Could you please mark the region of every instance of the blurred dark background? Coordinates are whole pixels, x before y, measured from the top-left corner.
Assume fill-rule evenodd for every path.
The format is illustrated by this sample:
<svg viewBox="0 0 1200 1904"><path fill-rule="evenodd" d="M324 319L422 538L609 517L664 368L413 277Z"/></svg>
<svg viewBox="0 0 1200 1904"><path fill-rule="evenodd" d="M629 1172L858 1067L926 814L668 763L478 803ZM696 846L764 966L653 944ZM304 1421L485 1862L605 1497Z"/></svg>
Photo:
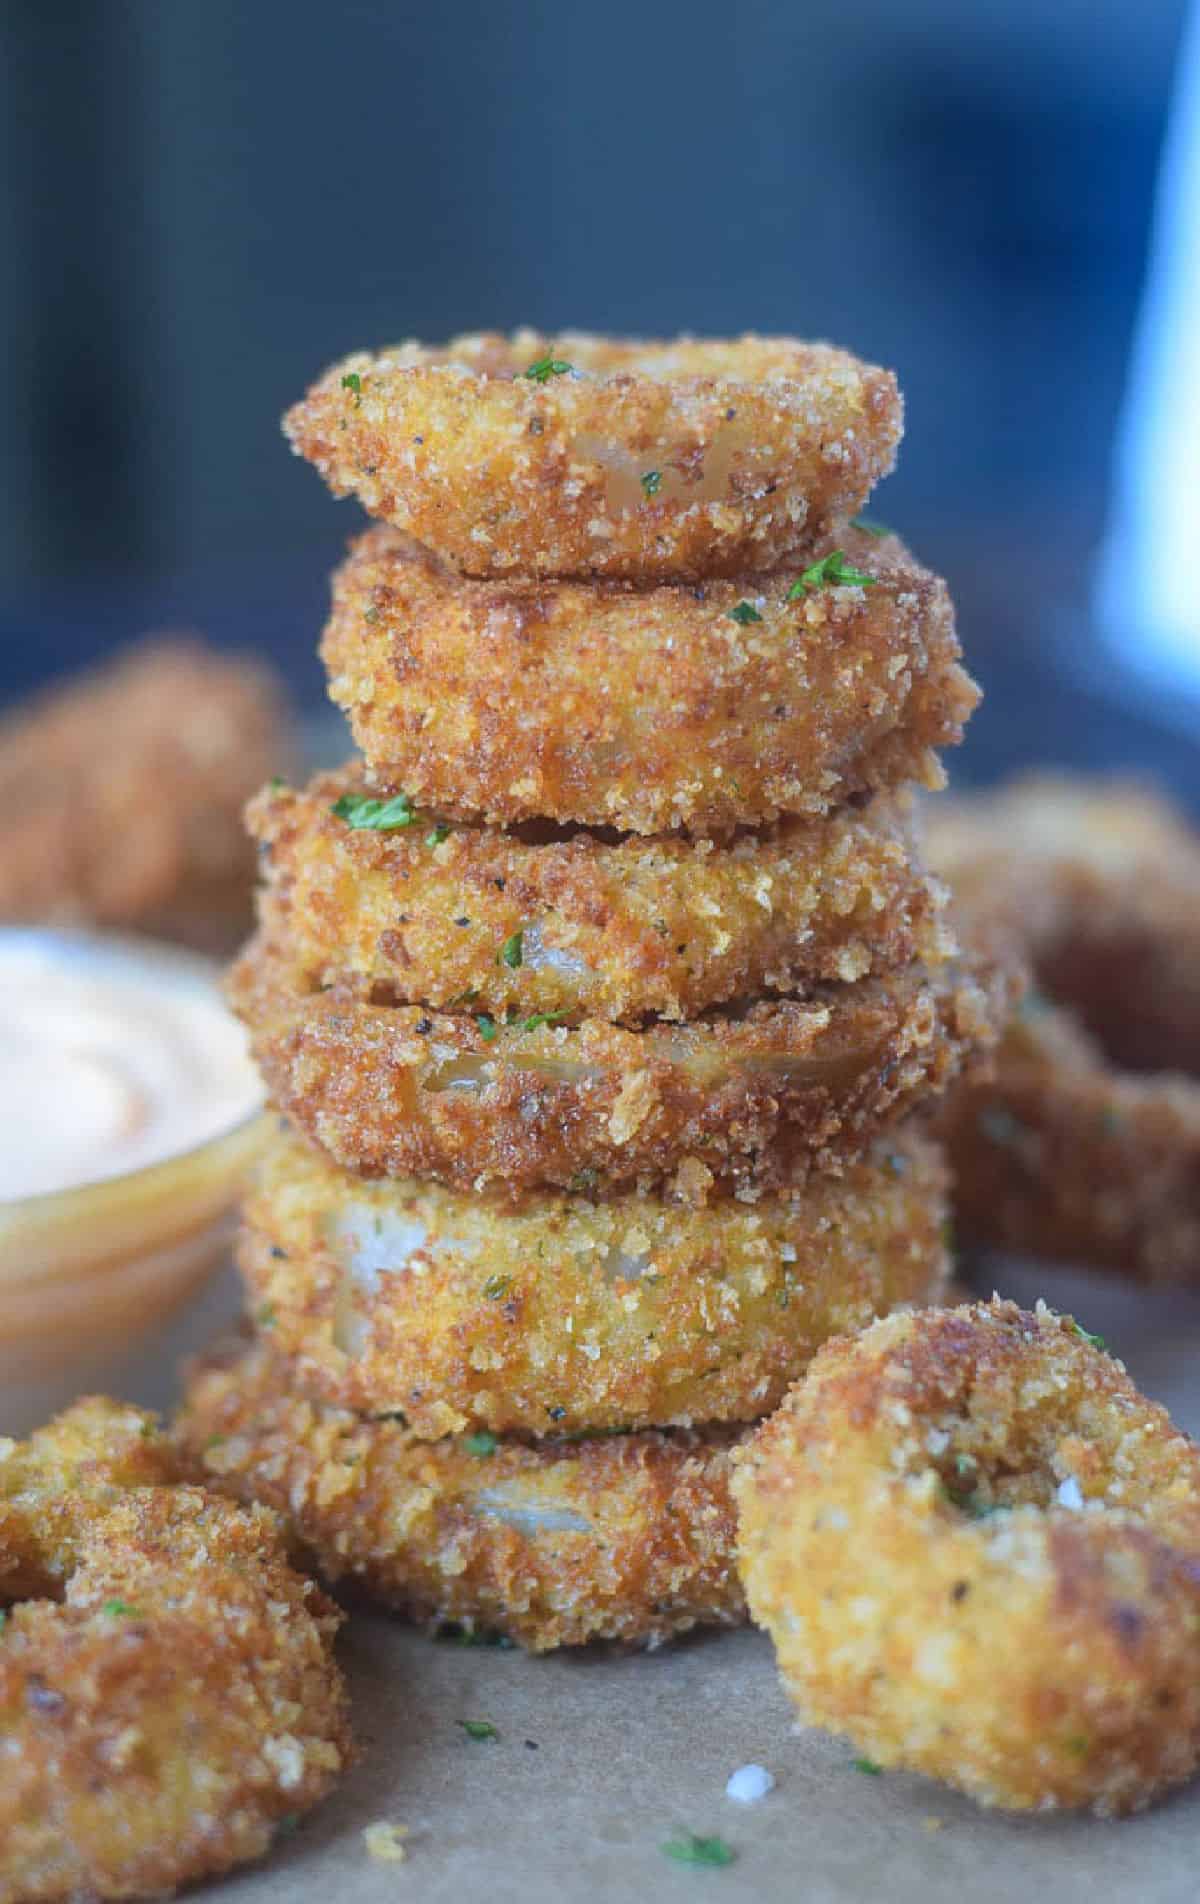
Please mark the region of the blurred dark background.
<svg viewBox="0 0 1200 1904"><path fill-rule="evenodd" d="M277 416L326 362L352 347L522 321L641 332L779 330L831 337L897 368L908 399L909 438L878 507L955 586L968 655L991 692L968 754L980 773L1022 758L1145 759L1158 731L1060 679L1053 655L1073 614L1084 642L1088 568L1105 523L1112 443L1147 250L1154 183L1184 9L1178 0L973 0L826 0L634 5L411 6L370 3L9 0L0 13L0 334L8 374L0 430L0 699L9 699L153 625L195 626L223 644L270 650L314 709L322 688L314 653L330 568L359 517L285 450ZM1162 738L1160 766L1176 781L1190 772L1178 742Z"/></svg>

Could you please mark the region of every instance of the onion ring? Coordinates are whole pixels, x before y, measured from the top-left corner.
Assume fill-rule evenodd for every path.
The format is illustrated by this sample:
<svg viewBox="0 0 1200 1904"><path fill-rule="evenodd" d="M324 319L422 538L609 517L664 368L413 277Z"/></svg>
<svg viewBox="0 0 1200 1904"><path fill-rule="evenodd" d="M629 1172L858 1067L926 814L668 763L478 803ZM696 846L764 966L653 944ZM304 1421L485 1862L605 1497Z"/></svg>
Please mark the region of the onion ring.
<svg viewBox="0 0 1200 1904"><path fill-rule="evenodd" d="M893 464L902 426L902 407L894 376L832 347L782 338L640 342L563 333L555 340L529 330L455 338L442 348L409 343L375 354L361 351L329 368L283 421L293 448L317 467L336 495L356 494L368 513L404 529L466 573L691 577L769 567L840 514L853 513Z"/></svg>
<svg viewBox="0 0 1200 1904"><path fill-rule="evenodd" d="M292 984L285 965L262 940L253 942L232 970L228 990L277 1107L341 1166L362 1175L423 1177L464 1189L492 1187L514 1198L540 1184L603 1195L638 1182L644 1189L682 1172L689 1200L698 1201L717 1177L745 1191L792 1183L811 1165L834 1168L860 1152L881 1128L951 1082L993 1040L1007 1005L1007 978L1000 968L910 967L885 979L819 988L802 1000L771 1000L714 1018L635 1031L589 1019L578 1027L498 1023L487 1017L367 1004L340 988L307 995Z"/></svg>
<svg viewBox="0 0 1200 1904"><path fill-rule="evenodd" d="M345 1695L330 1647L341 1617L320 1592L285 1563L274 1515L240 1509L200 1488L171 1486L173 1458L143 1412L99 1399L81 1402L25 1443L0 1442L0 1596L17 1600L0 1641L0 1733L6 1773L0 1784L0 1897L26 1904L54 1904L69 1897L126 1898L156 1896L264 1853L278 1828L324 1798L350 1757Z"/></svg>
<svg viewBox="0 0 1200 1904"><path fill-rule="evenodd" d="M730 1624L744 1620L744 1600L733 1559L734 1518L727 1489L734 1430L677 1430L554 1442L419 1440L393 1420L367 1420L296 1397L263 1347L220 1354L192 1371L178 1431L182 1448L214 1487L277 1507L327 1578L358 1583L373 1597L423 1623L499 1631L534 1652L601 1639L655 1645L698 1624Z"/></svg>
<svg viewBox="0 0 1200 1904"><path fill-rule="evenodd" d="M955 949L942 915L945 890L923 872L898 803L882 800L823 822L785 821L766 836L742 836L724 846L707 840L606 838L580 831L556 838L551 828L509 833L475 826L451 827L402 806L390 831L356 823L375 806L358 772L321 775L302 793L275 784L250 805L247 824L266 854L259 918L303 986L343 984L376 1003L417 1003L445 1008L468 997L478 1012L637 1022L648 1016L685 1020L737 996L794 991L803 980L852 980L920 958L939 959Z"/></svg>
<svg viewBox="0 0 1200 1904"><path fill-rule="evenodd" d="M530 1196L517 1209L411 1180L365 1183L327 1165L310 1147L285 1136L274 1141L247 1201L238 1257L260 1327L269 1327L271 1351L294 1391L364 1413L402 1415L413 1432L428 1439L474 1429L545 1434L757 1420L775 1406L825 1338L860 1326L901 1302L928 1301L945 1283L946 1172L937 1146L901 1131L841 1177L812 1179L802 1194L748 1204L721 1198L700 1211L636 1196L601 1205L552 1193Z"/></svg>
<svg viewBox="0 0 1200 1904"><path fill-rule="evenodd" d="M912 1768L951 1783L984 1804L1027 1810L1088 1806L1103 1816L1138 1809L1195 1771L1200 1753L1200 1451L1070 1319L997 1301L979 1307L896 1315L821 1350L807 1376L743 1454L733 1482L740 1512L740 1560L753 1616L773 1634L784 1679L805 1720L845 1734L879 1766Z"/></svg>
<svg viewBox="0 0 1200 1904"><path fill-rule="evenodd" d="M795 565L758 578L638 591L620 584L466 581L394 531L374 529L359 539L334 577L332 614L321 643L333 700L343 709L375 779L452 818L480 816L498 824L540 818L654 834L680 828L710 835L800 812L820 818L859 793L912 781L934 789L945 783L934 749L957 744L980 695L962 666L946 585L916 563L899 541L843 525L835 540L856 572L874 577L874 585L812 586L789 600L804 569ZM817 544L824 560L836 552L833 538Z"/></svg>

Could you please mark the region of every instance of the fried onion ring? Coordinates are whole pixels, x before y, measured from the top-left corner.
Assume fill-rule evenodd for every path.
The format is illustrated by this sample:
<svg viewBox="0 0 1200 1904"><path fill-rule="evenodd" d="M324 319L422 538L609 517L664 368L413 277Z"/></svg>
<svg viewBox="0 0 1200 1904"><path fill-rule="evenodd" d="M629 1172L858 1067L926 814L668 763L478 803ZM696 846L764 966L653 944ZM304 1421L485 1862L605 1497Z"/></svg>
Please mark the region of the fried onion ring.
<svg viewBox="0 0 1200 1904"><path fill-rule="evenodd" d="M636 591L620 584L466 581L393 531L374 529L359 539L334 577L332 614L321 644L331 690L377 780L452 818L483 817L498 824L540 818L654 834L682 827L705 835L770 822L783 813L827 814L858 793L912 781L934 789L945 783L934 749L956 744L980 694L961 666L949 592L899 542L844 525L817 548L822 557L838 548L874 585L812 586L790 601L802 565L736 581Z"/></svg>
<svg viewBox="0 0 1200 1904"><path fill-rule="evenodd" d="M963 1240L1113 1269L1151 1283L1196 1284L1200 1254L1200 1077L1200 1033L1200 838L1166 802L1131 784L1034 776L990 796L946 803L949 812L930 816L929 848L969 916L997 925L1026 952L1039 988L1004 1035L991 1081L954 1092L943 1119L958 1181L956 1207Z"/></svg>
<svg viewBox="0 0 1200 1904"><path fill-rule="evenodd" d="M706 840L620 838L528 828L514 834L475 826L449 828L422 814L387 832L350 824L337 809L369 798L359 772L320 775L303 793L272 785L248 809L249 830L267 850L258 910L265 930L304 987L344 984L375 1003L417 1003L445 1008L464 999L486 1014L604 1019L635 1023L648 1016L685 1020L734 997L794 991L803 980L851 980L922 957L937 960L955 948L942 914L946 892L924 873L898 803L882 799L822 822L787 820L765 836L742 836L725 845Z"/></svg>
<svg viewBox="0 0 1200 1904"><path fill-rule="evenodd" d="M833 347L782 338L642 342L565 333L554 339L528 331L457 337L441 348L409 343L375 354L361 351L330 367L283 421L293 448L316 466L337 495L355 493L368 513L403 529L468 574L690 577L762 569L789 554L838 515L853 513L893 465L902 427L902 406L894 376Z"/></svg>
<svg viewBox="0 0 1200 1904"><path fill-rule="evenodd" d="M1103 1816L1138 1809L1195 1771L1200 1753L1200 1452L1071 1319L995 1301L991 1305L890 1316L855 1339L828 1343L780 1412L761 1429L736 1466L741 1565L753 1616L772 1633L785 1682L805 1720L845 1734L876 1763L934 1775L988 1805L1038 1810L1087 1806Z"/></svg>
<svg viewBox="0 0 1200 1904"><path fill-rule="evenodd" d="M345 1694L330 1649L340 1617L321 1592L286 1564L274 1515L234 1506L201 1488L166 1485L173 1464L150 1416L93 1398L78 1404L25 1443L0 1442L0 1597L16 1600L0 1640L0 1897L7 1904L54 1904L75 1897L153 1897L263 1854L282 1823L325 1797L350 1756Z"/></svg>
<svg viewBox="0 0 1200 1904"><path fill-rule="evenodd" d="M360 1583L376 1599L432 1626L454 1623L507 1634L532 1652L604 1639L654 1645L698 1624L728 1624L744 1620L744 1602L733 1559L734 1517L728 1490L729 1453L738 1436L731 1430L669 1431L530 1444L514 1440L420 1441L394 1420L369 1420L300 1399L262 1347L219 1355L193 1370L178 1428L181 1444L212 1486L277 1507L326 1578Z"/></svg>
<svg viewBox="0 0 1200 1904"><path fill-rule="evenodd" d="M722 1198L699 1210L637 1196L602 1205L553 1193L531 1196L516 1209L409 1179L366 1184L329 1166L307 1145L285 1136L274 1141L246 1203L238 1256L256 1314L291 1388L325 1402L372 1414L400 1414L426 1439L476 1429L544 1434L756 1420L773 1408L827 1336L859 1327L899 1303L930 1300L945 1283L946 1174L938 1147L902 1131L841 1177L812 1179L803 1193L745 1203Z"/></svg>
<svg viewBox="0 0 1200 1904"><path fill-rule="evenodd" d="M297 989L283 961L261 940L252 943L232 970L228 989L277 1107L344 1168L365 1176L424 1177L462 1189L494 1187L513 1197L541 1184L606 1195L616 1187L657 1184L683 1168L695 1202L717 1176L745 1190L795 1182L809 1164L834 1168L861 1151L881 1128L951 1082L992 1041L1007 1004L1007 977L992 967L911 967L884 979L818 988L802 1000L774 1000L684 1025L655 1023L640 1032L589 1019L578 1026L502 1024L484 1016L370 1005L341 988L309 994Z"/></svg>

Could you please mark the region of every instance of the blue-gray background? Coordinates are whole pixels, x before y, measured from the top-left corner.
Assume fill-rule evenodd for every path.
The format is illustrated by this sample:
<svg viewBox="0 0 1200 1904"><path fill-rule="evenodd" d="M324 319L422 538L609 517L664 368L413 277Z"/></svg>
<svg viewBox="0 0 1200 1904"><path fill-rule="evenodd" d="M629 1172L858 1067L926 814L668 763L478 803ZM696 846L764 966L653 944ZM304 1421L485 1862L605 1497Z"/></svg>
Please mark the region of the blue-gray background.
<svg viewBox="0 0 1200 1904"><path fill-rule="evenodd" d="M0 12L0 345L7 374L0 416L0 698L8 698L156 623L195 625L222 643L270 648L314 705L321 683L313 654L329 567L357 521L281 443L277 415L326 361L354 346L520 321L633 331L778 329L831 337L897 367L908 397L909 432L899 469L877 504L955 584L969 650L986 677L1027 649L1036 665L1045 610L1080 594L1104 518L1111 444L1147 246L1153 186L1183 9L1178 0L853 0L776 0L426 5L205 0L9 0ZM1019 697L1041 752L1037 695Z"/></svg>

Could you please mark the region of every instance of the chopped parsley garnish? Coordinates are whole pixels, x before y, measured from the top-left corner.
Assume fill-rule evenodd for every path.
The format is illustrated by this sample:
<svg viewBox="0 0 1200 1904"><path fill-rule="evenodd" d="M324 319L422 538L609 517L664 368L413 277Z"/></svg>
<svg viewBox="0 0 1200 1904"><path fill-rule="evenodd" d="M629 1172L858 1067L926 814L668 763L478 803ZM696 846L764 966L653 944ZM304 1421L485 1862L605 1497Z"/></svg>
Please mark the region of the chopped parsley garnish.
<svg viewBox="0 0 1200 1904"><path fill-rule="evenodd" d="M660 1848L665 1856L680 1863L717 1867L727 1866L733 1862L736 1854L731 1846L719 1836L701 1836L689 1833L681 1837L664 1842Z"/></svg>
<svg viewBox="0 0 1200 1904"><path fill-rule="evenodd" d="M271 776L268 786L271 792L276 792L282 790L286 784L284 777L280 775Z"/></svg>
<svg viewBox="0 0 1200 1904"><path fill-rule="evenodd" d="M413 824L416 816L410 797L403 791L387 799L380 799L359 795L344 795L333 804L330 811L354 830L386 831L403 829Z"/></svg>
<svg viewBox="0 0 1200 1904"><path fill-rule="evenodd" d="M482 1294L487 1300L497 1300L504 1296L511 1286L511 1277L497 1275L488 1279L483 1286Z"/></svg>
<svg viewBox="0 0 1200 1904"><path fill-rule="evenodd" d="M137 1617L138 1609L118 1598L113 1598L104 1603L102 1610L105 1615L112 1617Z"/></svg>
<svg viewBox="0 0 1200 1904"><path fill-rule="evenodd" d="M361 404L361 393L362 387L360 374L356 372L343 374L341 381L341 387L353 393L356 407Z"/></svg>
<svg viewBox="0 0 1200 1904"><path fill-rule="evenodd" d="M494 1453L498 1444L496 1436L488 1431L476 1431L465 1437L463 1445L467 1452L478 1457L489 1457Z"/></svg>
<svg viewBox="0 0 1200 1904"><path fill-rule="evenodd" d="M0 1633L2 1633L7 1622L8 1615L6 1610L0 1609Z"/></svg>
<svg viewBox="0 0 1200 1904"><path fill-rule="evenodd" d="M500 1734L496 1726L488 1720L464 1719L456 1721L468 1738L477 1741L499 1741Z"/></svg>
<svg viewBox="0 0 1200 1904"><path fill-rule="evenodd" d="M861 1773L872 1776L880 1776L883 1770L882 1766L866 1756L859 1756L852 1761L852 1767Z"/></svg>
<svg viewBox="0 0 1200 1904"><path fill-rule="evenodd" d="M476 1014L476 1024L481 1037L485 1043L492 1043L497 1035L497 1026L493 1017L485 1013Z"/></svg>
<svg viewBox="0 0 1200 1904"><path fill-rule="evenodd" d="M827 586L852 585L866 587L877 585L878 578L851 565L842 550L834 550L804 570L789 590L785 599L789 602L802 598L811 590Z"/></svg>
<svg viewBox="0 0 1200 1904"><path fill-rule="evenodd" d="M569 362L547 356L537 360L528 367L523 374L525 378L541 384L547 383L551 378L567 374L573 374L574 368Z"/></svg>
<svg viewBox="0 0 1200 1904"><path fill-rule="evenodd" d="M533 1032L545 1025L554 1025L564 1020L568 1014L564 1011L531 1014L521 1022L521 1029L527 1033Z"/></svg>
<svg viewBox="0 0 1200 1904"><path fill-rule="evenodd" d="M662 483L662 472L658 470L651 470L644 473L640 478L640 484L647 497L652 497L658 494Z"/></svg>
<svg viewBox="0 0 1200 1904"><path fill-rule="evenodd" d="M1090 1752L1090 1741L1085 1735L1071 1735L1064 1741L1066 1750L1076 1757L1083 1758Z"/></svg>
<svg viewBox="0 0 1200 1904"><path fill-rule="evenodd" d="M1076 1320L1072 1319L1075 1332L1090 1345L1098 1350L1105 1351L1107 1346L1106 1340L1102 1335L1091 1332L1085 1328Z"/></svg>
<svg viewBox="0 0 1200 1904"><path fill-rule="evenodd" d="M276 1310L273 1304L267 1302L257 1310L255 1318L258 1325L263 1328L268 1328L273 1326L276 1320Z"/></svg>
<svg viewBox="0 0 1200 1904"><path fill-rule="evenodd" d="M451 829L449 825L444 823L437 823L426 836L426 844L432 847L440 844L449 836Z"/></svg>
<svg viewBox="0 0 1200 1904"><path fill-rule="evenodd" d="M523 960L523 929L511 934L503 943L497 961L514 970L521 967Z"/></svg>
<svg viewBox="0 0 1200 1904"><path fill-rule="evenodd" d="M886 539L895 533L889 526L865 516L857 516L851 519L852 526L864 533L876 539Z"/></svg>
<svg viewBox="0 0 1200 1904"><path fill-rule="evenodd" d="M748 600L741 600L729 612L727 617L740 625L747 625L761 622L763 618L757 609Z"/></svg>

